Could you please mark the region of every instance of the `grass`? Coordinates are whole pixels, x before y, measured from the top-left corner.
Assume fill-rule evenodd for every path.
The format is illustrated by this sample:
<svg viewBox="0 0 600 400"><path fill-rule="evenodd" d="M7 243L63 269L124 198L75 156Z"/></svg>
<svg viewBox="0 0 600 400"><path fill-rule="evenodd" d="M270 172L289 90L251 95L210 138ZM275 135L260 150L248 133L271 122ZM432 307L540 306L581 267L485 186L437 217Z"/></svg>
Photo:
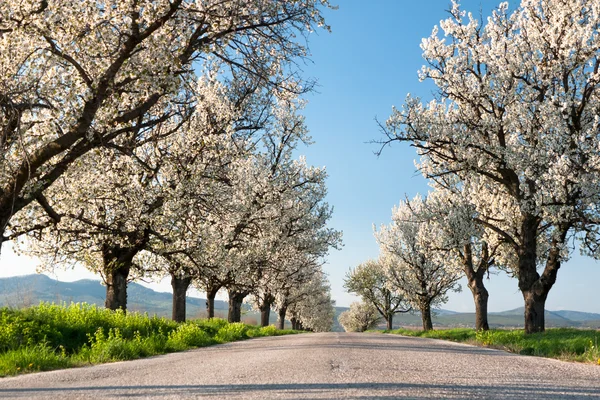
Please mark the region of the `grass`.
<svg viewBox="0 0 600 400"><path fill-rule="evenodd" d="M524 330L500 330L478 331L462 328L444 330L420 331L401 329L390 331L389 333L454 341L501 349L517 354L539 356L571 361L586 362L600 365L600 331L594 330L583 330L571 328L557 328L549 329L542 333L526 335Z"/></svg>
<svg viewBox="0 0 600 400"><path fill-rule="evenodd" d="M277 330L274 326L260 327L239 323L229 323L222 319L194 320L183 323L178 323L162 318L133 313L115 312L87 304L73 303L68 306L44 303L37 306L20 310L0 308L0 376L10 375L124 360L128 360L256 337L297 333L291 330Z"/></svg>

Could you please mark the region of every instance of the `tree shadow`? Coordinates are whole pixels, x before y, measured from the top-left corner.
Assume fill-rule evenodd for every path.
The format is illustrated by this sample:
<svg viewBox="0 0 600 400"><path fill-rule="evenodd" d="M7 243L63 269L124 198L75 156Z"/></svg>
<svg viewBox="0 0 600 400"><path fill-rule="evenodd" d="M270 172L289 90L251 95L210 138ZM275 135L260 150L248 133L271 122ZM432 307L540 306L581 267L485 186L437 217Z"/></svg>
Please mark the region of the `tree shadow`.
<svg viewBox="0 0 600 400"><path fill-rule="evenodd" d="M312 399L334 398L359 399L370 399L374 398L385 399L400 398L425 399L442 397L456 399L489 398L512 399L600 399L600 388L583 388L575 386L564 386L542 387L522 384L508 385L467 385L404 383L326 383L284 384L184 385L94 386L75 388L28 388L0 389L0 398L58 397L70 398L70 396L87 398L96 392L101 393L103 397L144 397L148 398L168 396L177 398L205 396L219 398L254 396L253 398L265 398L284 397Z"/></svg>
<svg viewBox="0 0 600 400"><path fill-rule="evenodd" d="M406 337L382 335L372 336L378 341L372 342L353 342L346 339L343 335L338 343L334 343L296 344L292 345L284 344L278 345L274 340L269 340L267 345L262 341L258 340L253 343L246 343L243 347L239 348L232 344L223 346L231 347L226 350L232 353L252 352L259 348L261 352L270 351L295 350L302 349L313 349L316 351L323 348L344 350L355 349L367 349L370 351L392 351L396 350L405 351L412 351L432 353L451 353L474 354L501 356L516 356L514 354L499 350L482 347L472 346L451 342L436 340L439 344L435 347L424 345L424 341L434 340L436 339ZM213 351L222 351L222 349L215 349Z"/></svg>

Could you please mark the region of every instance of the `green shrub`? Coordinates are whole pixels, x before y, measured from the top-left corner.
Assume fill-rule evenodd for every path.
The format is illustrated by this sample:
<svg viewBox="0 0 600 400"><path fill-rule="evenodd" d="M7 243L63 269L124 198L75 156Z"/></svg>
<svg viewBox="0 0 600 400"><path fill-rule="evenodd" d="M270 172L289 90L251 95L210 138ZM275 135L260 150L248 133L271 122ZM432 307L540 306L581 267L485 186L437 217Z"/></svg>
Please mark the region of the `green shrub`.
<svg viewBox="0 0 600 400"><path fill-rule="evenodd" d="M196 320L181 324L159 317L149 317L144 314L113 311L86 304L75 303L68 305L40 303L40 305L22 310L0 308L0 376L35 371L54 369L85 364L127 360L197 347L255 337L278 334L295 333L291 331L280 331L272 327L261 328L240 323L229 324L226 320L215 318L208 320Z"/></svg>
<svg viewBox="0 0 600 400"><path fill-rule="evenodd" d="M262 335L265 336L274 336L279 334L279 332L277 328L275 326L271 325L270 326L262 327L260 329Z"/></svg>
<svg viewBox="0 0 600 400"><path fill-rule="evenodd" d="M211 336L215 336L220 329L228 325L229 323L227 320L219 318L212 318L208 319L204 319L191 321L197 325L201 329Z"/></svg>
<svg viewBox="0 0 600 400"><path fill-rule="evenodd" d="M167 342L167 348L175 350L182 350L194 347L198 347L207 346L215 343L215 341L206 331L202 330L197 323L184 323L175 330L170 333Z"/></svg>
<svg viewBox="0 0 600 400"><path fill-rule="evenodd" d="M45 343L41 343L33 346L25 346L20 348L7 351L0 354L0 376L13 375L30 372L44 371L69 367L73 366L73 362L65 355L64 351L56 351Z"/></svg>
<svg viewBox="0 0 600 400"><path fill-rule="evenodd" d="M600 351L598 344L599 332L594 330L583 330L570 328L547 329L545 332L527 335L523 330L502 330L476 331L472 329L458 329L423 331L413 331L401 329L390 332L407 336L417 336L473 343L484 346L497 348L523 355L530 355L597 363L600 363Z"/></svg>
<svg viewBox="0 0 600 400"><path fill-rule="evenodd" d="M238 323L231 323L223 327L219 330L215 336L215 339L220 342L229 342L246 339L246 338L250 337L246 334L248 330L248 326L240 322Z"/></svg>

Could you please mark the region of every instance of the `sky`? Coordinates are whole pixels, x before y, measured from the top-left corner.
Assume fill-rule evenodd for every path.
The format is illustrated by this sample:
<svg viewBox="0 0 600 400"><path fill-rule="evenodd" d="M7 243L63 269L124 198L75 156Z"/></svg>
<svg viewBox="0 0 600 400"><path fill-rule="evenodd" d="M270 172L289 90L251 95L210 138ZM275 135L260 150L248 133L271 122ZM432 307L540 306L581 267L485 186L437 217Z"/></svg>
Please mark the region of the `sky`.
<svg viewBox="0 0 600 400"><path fill-rule="evenodd" d="M324 267L329 276L333 297L339 306L346 306L358 299L343 290L343 279L348 270L369 259L378 257L378 247L373 236L373 226L390 223L392 207L400 201L428 191L427 183L414 166L416 152L407 145L398 144L385 148L380 158L373 154L380 148L371 142L382 138L378 123L388 118L394 105L400 107L408 93L428 99L434 89L430 82L419 83L417 72L423 64L420 46L422 38L429 36L433 27L448 16L449 0L433 0L417 2L397 0L332 0L340 9L325 11L325 17L333 32L318 31L309 36L310 59L303 67L305 76L314 78L319 82L315 92L307 96L308 104L304 113L314 144L299 152L305 155L309 164L326 167L329 174L327 202L335 208L330 226L343 232L344 247L340 251L332 250ZM550 292L546 305L549 310L566 309L600 313L600 301L596 293L600 277L600 266L598 262L578 255L578 251L559 271L557 282ZM490 294L489 311L501 311L520 307L524 304L515 280L500 272L484 282ZM5 243L0 256L0 277L34 273L37 262L24 256L16 256ZM462 312L474 312L472 295L462 280L462 292L450 294L448 303L442 308ZM49 275L60 280L101 279L81 267L67 270L57 270ZM487 16L498 0L466 0L461 2L464 10ZM158 282L139 282L158 291L171 292L169 280ZM508 2L513 8L517 2L512 0ZM193 290L191 295L202 296Z"/></svg>

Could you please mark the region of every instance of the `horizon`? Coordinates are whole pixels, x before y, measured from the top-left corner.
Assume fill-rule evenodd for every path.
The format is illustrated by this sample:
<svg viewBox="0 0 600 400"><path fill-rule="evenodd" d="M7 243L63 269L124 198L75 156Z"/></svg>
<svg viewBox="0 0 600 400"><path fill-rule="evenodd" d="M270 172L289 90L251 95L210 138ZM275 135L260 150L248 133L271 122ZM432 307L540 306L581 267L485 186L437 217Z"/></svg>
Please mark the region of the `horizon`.
<svg viewBox="0 0 600 400"><path fill-rule="evenodd" d="M84 281L97 282L103 286L104 286L102 280L97 277L83 278L72 281L68 281L60 280L54 277L50 276L43 272L37 272L21 275L17 275L6 277L0 277L0 281L13 278L23 278L35 276L44 276L53 281L64 283L75 283ZM551 309L545 308L545 311L550 312L574 312L597 315L600 317L600 313L581 311L582 310L566 309ZM443 307L441 308L432 308L434 312L438 311L449 312L453 314L474 314L476 311L457 311ZM151 287L146 286L139 282L132 281L127 284L133 283L159 294L165 294L172 295L172 292L152 289ZM515 308L507 309L500 311L490 311L489 314L494 314L505 313L513 311L519 311L525 307L521 306ZM188 294L185 298L191 298L201 300L206 300L206 297L199 297ZM348 309L349 307L335 304L335 307ZM413 310L412 314L418 314L419 310ZM227 302L227 299L216 299L223 302ZM195 292L199 294L203 292L195 291ZM398 313L395 315L402 315L402 313Z"/></svg>
<svg viewBox="0 0 600 400"><path fill-rule="evenodd" d="M379 148L370 142L381 137L376 119L383 123L390 116L393 105L401 106L407 93L420 94L425 100L431 96L432 85L419 82L417 72L424 63L419 46L422 38L429 36L433 27L446 17L449 1L433 3L424 13L422 4L389 0L372 1L366 8L362 0L347 0L336 10L325 10L325 18L333 33L319 31L309 36L310 61L303 65L305 76L318 79L317 92L306 96L308 103L304 112L308 129L315 143L311 146L299 149L298 153L306 156L308 164L327 167L328 203L335 208L328 226L343 231L344 246L341 251L332 250L323 268L330 280L332 297L342 308L359 299L343 290L343 278L348 269L377 256L379 250L372 233L372 227L390 223L392 207L406 197L411 198L418 193L425 194L429 189L426 181L415 169L414 162L416 155L412 147L395 145L385 149L379 158L372 153ZM546 304L546 310L580 310L584 312L600 313L600 305L596 293L596 282L600 282L600 269L596 260L582 256L574 248L572 258L559 269L557 282L550 292ZM515 279L500 272L484 282L490 294L488 308L490 312L521 307L523 300ZM35 272L39 263L34 259L14 254L11 243L4 242L0 255L0 277L15 276ZM450 293L446 308L460 312L474 312L473 300L463 277L461 293ZM65 282L83 279L102 279L81 266L66 269L56 268L50 274ZM461 1L464 10L487 16L500 1ZM136 282L155 290L170 292L170 281L164 279L158 282ZM511 10L518 2L509 0ZM223 300L227 296L222 293L216 298ZM190 289L190 296L200 292Z"/></svg>

